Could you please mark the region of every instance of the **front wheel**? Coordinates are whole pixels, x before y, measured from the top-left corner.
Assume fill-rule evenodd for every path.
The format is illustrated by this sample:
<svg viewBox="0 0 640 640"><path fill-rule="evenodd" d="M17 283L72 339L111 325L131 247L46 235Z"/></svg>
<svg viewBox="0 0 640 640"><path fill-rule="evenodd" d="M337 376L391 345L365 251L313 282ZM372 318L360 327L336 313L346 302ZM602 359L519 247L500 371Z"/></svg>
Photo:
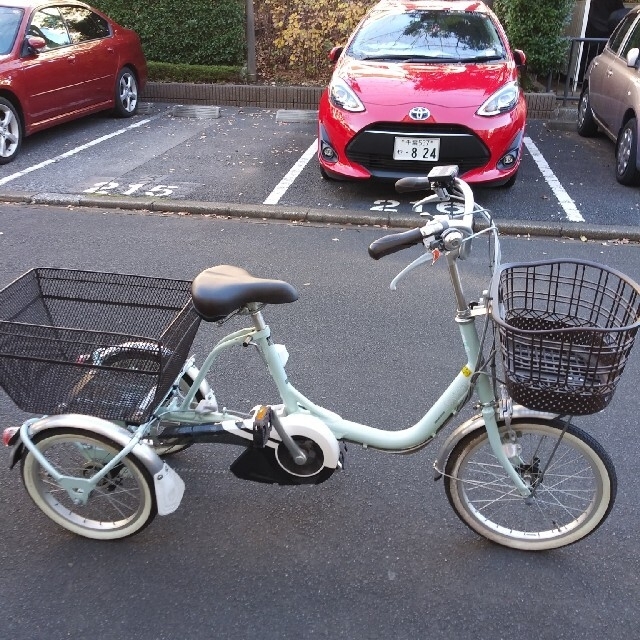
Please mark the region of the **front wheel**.
<svg viewBox="0 0 640 640"><path fill-rule="evenodd" d="M516 549L533 551L557 548L576 542L593 532L607 517L614 503L617 485L615 471L611 459L598 442L579 428L571 424L560 440L563 424L559 421L515 420L510 427L516 439L510 440L506 427L500 429L502 440L516 446L521 460L518 470L524 481L535 491L527 500L521 497L492 451L486 430L475 430L457 443L450 455L445 468L445 489L449 502L463 522L479 534L496 543Z"/></svg>
<svg viewBox="0 0 640 640"><path fill-rule="evenodd" d="M108 540L123 538L138 532L150 524L157 512L157 506L152 476L135 457L128 455L96 485L84 505L73 499L66 490L60 487L40 464L32 453L27 450L21 461L22 478L28 494L39 509L56 523L75 534L93 539ZM79 478L90 478L120 452L119 446L108 438L71 428L61 428L43 432L34 438L34 442L39 450L60 474Z"/></svg>

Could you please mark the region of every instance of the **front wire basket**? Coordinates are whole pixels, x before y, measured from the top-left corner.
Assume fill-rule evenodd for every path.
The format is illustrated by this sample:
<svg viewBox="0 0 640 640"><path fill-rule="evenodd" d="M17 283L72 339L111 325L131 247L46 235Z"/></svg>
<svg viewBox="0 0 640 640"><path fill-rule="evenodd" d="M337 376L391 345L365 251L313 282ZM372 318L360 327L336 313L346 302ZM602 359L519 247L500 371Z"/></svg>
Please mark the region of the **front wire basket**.
<svg viewBox="0 0 640 640"><path fill-rule="evenodd" d="M594 262L574 260L553 260L541 262L504 264L495 274L491 284L492 315L500 340L506 387L513 400L531 409L567 415L588 415L602 410L608 405L629 357L639 325L640 286L622 273Z"/></svg>
<svg viewBox="0 0 640 640"><path fill-rule="evenodd" d="M142 424L164 397L179 374L201 321L191 303L190 282L143 276L39 267L28 272L0 291L0 384L19 408L27 412L45 414L80 413L132 424Z"/></svg>

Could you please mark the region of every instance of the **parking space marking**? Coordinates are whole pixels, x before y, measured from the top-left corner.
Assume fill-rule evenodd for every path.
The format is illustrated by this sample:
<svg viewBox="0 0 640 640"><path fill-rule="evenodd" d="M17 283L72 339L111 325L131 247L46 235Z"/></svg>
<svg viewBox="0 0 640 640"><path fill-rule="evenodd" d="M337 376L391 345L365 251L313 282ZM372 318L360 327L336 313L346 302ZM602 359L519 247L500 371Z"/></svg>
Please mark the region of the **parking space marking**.
<svg viewBox="0 0 640 640"><path fill-rule="evenodd" d="M584 222L585 220L573 201L564 188L533 141L528 137L524 137L524 143L533 158L546 181L565 212L567 219L572 222Z"/></svg>
<svg viewBox="0 0 640 640"><path fill-rule="evenodd" d="M109 139L127 132L128 131L137 128L158 118L164 114L159 114L150 118L144 119L127 127L106 135L100 137L52 158L0 179L0 186L32 172L50 165L61 160L72 156L80 152L103 142Z"/></svg>
<svg viewBox="0 0 640 640"><path fill-rule="evenodd" d="M292 167L264 201L263 204L277 204L310 160L317 153L318 141L316 138L311 145Z"/></svg>

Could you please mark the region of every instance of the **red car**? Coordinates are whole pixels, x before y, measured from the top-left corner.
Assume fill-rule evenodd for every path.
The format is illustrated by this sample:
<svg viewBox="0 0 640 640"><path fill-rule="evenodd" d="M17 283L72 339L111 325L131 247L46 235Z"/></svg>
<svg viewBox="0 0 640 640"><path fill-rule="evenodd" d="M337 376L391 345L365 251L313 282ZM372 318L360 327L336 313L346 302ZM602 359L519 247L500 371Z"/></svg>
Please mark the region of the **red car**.
<svg viewBox="0 0 640 640"><path fill-rule="evenodd" d="M120 117L132 117L138 109L138 97L147 80L147 65L137 34L115 23L99 11L74 0L48 1L0 0L0 165L12 161L19 151L23 137L51 126L103 110L112 110Z"/></svg>
<svg viewBox="0 0 640 640"><path fill-rule="evenodd" d="M525 64L525 53L510 48L505 32L493 12L481 2L460 0L383 0L370 10L343 48L335 48L329 56L335 67L330 84L320 99L318 155L322 176L336 179L397 179L405 176L426 175L434 165L457 164L465 181L498 186L513 184L519 168L526 117L526 102L518 81L518 68Z"/></svg>

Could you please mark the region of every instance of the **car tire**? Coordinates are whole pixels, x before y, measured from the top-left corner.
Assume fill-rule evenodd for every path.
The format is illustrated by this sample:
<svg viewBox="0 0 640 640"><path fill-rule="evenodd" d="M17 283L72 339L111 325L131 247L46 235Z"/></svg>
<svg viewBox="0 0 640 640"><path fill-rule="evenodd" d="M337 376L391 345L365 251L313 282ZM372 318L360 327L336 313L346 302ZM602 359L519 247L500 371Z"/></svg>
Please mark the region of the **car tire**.
<svg viewBox="0 0 640 640"><path fill-rule="evenodd" d="M15 106L8 100L4 98L0 98L0 164L6 164L14 160L18 153L22 144L23 132L21 119Z"/></svg>
<svg viewBox="0 0 640 640"><path fill-rule="evenodd" d="M319 167L321 176L324 180L330 181L333 182L338 180L330 174L320 165Z"/></svg>
<svg viewBox="0 0 640 640"><path fill-rule="evenodd" d="M508 189L512 187L515 183L518 175L518 171L516 171L506 182L501 185L501 188L506 189Z"/></svg>
<svg viewBox="0 0 640 640"><path fill-rule="evenodd" d="M116 81L115 90L115 101L114 112L116 116L126 118L131 117L137 113L139 104L138 85L136 76L130 67L124 67L119 73Z"/></svg>
<svg viewBox="0 0 640 640"><path fill-rule="evenodd" d="M594 137L598 132L598 128L594 118L592 109L590 103L588 85L583 90L580 97L578 108L577 130L580 136L585 137Z"/></svg>
<svg viewBox="0 0 640 640"><path fill-rule="evenodd" d="M636 167L637 157L638 131L637 120L631 117L624 125L618 137L616 145L616 178L619 183L628 186L632 186L640 183L640 173Z"/></svg>

